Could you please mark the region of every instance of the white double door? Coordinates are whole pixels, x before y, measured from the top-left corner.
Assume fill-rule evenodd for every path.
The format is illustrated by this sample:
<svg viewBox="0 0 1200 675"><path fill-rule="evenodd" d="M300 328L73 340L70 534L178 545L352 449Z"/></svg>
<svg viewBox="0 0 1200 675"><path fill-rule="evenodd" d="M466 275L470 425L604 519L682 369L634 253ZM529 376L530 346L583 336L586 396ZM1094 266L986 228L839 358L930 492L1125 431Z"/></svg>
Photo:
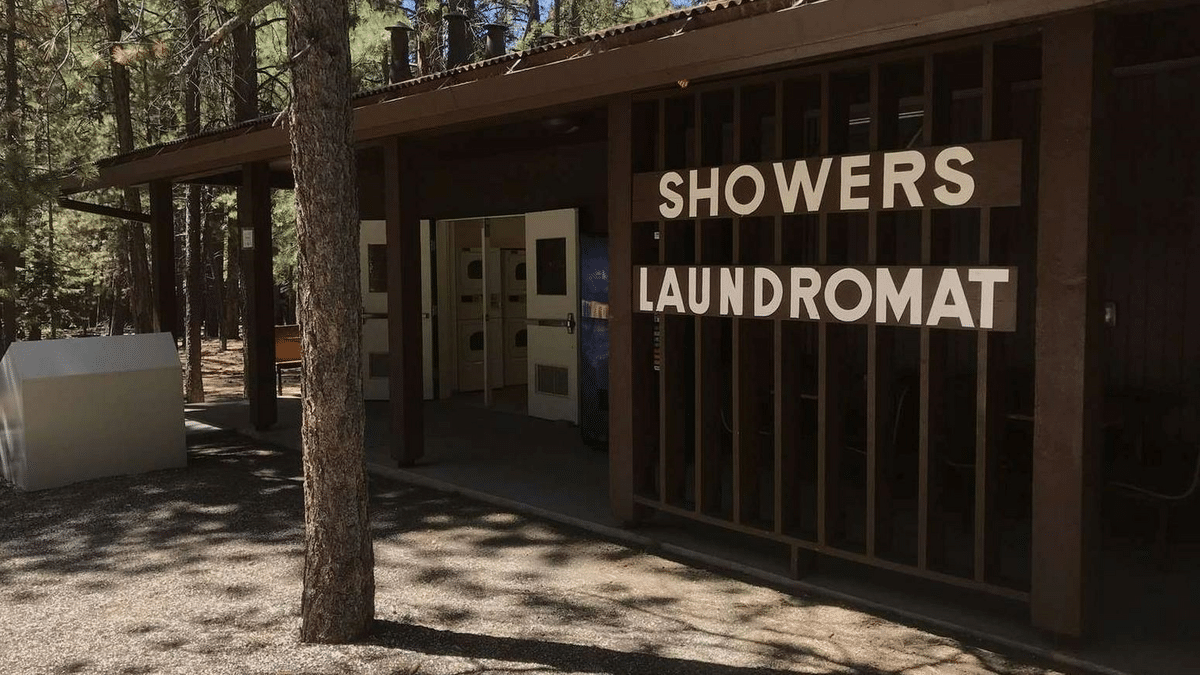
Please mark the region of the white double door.
<svg viewBox="0 0 1200 675"><path fill-rule="evenodd" d="M533 417L579 423L579 280L578 217L575 209L528 213L525 220L526 258L528 268L526 318L528 347L527 364L528 412Z"/></svg>
<svg viewBox="0 0 1200 675"><path fill-rule="evenodd" d="M362 357L363 391L365 400L387 400L389 396L389 367L390 360L388 332L388 270L386 228L386 221L362 221L360 232L360 275L362 291ZM430 223L426 220L420 221L422 338L424 359L423 376L423 396L427 400L434 398L434 384L431 356L433 349L433 313L431 271Z"/></svg>
<svg viewBox="0 0 1200 675"><path fill-rule="evenodd" d="M579 282L578 215L574 208L525 214L524 218L527 268L526 311L528 412L533 417L578 423L579 381ZM363 368L364 396L369 400L386 400L389 396L388 361L386 228L384 221L363 221L360 246L363 307ZM425 399L432 399L434 395L432 359L434 351L432 317L437 313L432 301L431 255L429 221L421 221L422 313Z"/></svg>

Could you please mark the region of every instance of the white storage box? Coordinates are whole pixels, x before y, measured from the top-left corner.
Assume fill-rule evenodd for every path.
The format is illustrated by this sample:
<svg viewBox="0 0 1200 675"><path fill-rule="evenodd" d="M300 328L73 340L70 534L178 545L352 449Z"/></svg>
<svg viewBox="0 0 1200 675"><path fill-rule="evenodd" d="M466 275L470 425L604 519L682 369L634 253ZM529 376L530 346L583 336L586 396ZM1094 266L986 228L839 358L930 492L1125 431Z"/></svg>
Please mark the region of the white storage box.
<svg viewBox="0 0 1200 675"><path fill-rule="evenodd" d="M13 343L0 364L0 471L6 479L25 490L40 490L96 478L186 466L181 369L174 341L169 333Z"/></svg>

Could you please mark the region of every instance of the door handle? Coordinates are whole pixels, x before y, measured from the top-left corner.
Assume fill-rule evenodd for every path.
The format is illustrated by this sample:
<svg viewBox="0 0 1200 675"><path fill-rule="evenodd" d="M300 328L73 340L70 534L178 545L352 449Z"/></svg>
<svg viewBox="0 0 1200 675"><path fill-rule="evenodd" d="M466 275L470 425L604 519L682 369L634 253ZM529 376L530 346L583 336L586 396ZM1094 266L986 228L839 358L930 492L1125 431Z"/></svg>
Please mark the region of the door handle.
<svg viewBox="0 0 1200 675"><path fill-rule="evenodd" d="M553 327L566 328L568 334L574 334L577 323L573 312L568 314L566 319L534 319L530 318L525 321L527 325L546 327Z"/></svg>
<svg viewBox="0 0 1200 675"><path fill-rule="evenodd" d="M364 324L367 320L376 319L387 319L388 315L387 313L375 313L363 311L360 315L360 321Z"/></svg>

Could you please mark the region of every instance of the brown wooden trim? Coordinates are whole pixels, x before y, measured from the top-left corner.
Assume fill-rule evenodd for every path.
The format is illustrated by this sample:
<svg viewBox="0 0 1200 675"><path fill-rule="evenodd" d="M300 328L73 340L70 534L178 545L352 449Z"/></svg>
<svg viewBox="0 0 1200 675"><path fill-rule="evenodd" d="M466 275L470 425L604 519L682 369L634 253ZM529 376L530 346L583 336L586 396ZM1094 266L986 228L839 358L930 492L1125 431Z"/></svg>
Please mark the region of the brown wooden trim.
<svg viewBox="0 0 1200 675"><path fill-rule="evenodd" d="M635 500L639 505L665 513L744 534L753 535L812 552L938 582L1019 602L1030 602L1030 595L1022 591L994 584L982 583L969 579L929 570L925 570L899 563L801 539L785 534L780 534L738 524L724 519L697 513L693 511L671 506L649 498L636 496Z"/></svg>
<svg viewBox="0 0 1200 675"><path fill-rule="evenodd" d="M1111 80L1111 36L1102 14L1088 13L1062 17L1048 23L1043 36L1040 179L1038 212L1035 410L1034 432L1031 612L1034 625L1051 633L1082 637L1094 617L1094 576L1098 550L1098 498L1102 380L1101 348L1102 342L1103 237L1106 229L1102 167L1106 161L1108 85Z"/></svg>
<svg viewBox="0 0 1200 675"><path fill-rule="evenodd" d="M419 207L416 175L418 160L410 144L396 138L384 144L385 227L388 264L388 292L389 410L390 425L389 454L401 466L411 466L423 456L425 440L423 410L423 343L421 293L422 292Z"/></svg>
<svg viewBox="0 0 1200 675"><path fill-rule="evenodd" d="M275 387L274 290L271 209L270 169L266 163L256 162L243 166L243 181L238 193L238 217L243 236L247 229L252 232L253 248L241 248L246 299L247 335L244 350L251 424L258 430L268 429L277 422L277 396Z"/></svg>
<svg viewBox="0 0 1200 675"><path fill-rule="evenodd" d="M150 224L151 261L155 303L155 327L160 332L170 332L176 340L180 338L176 267L173 186L169 181L154 181L149 186L150 215L143 216ZM116 209L122 213L132 213L127 211Z"/></svg>
<svg viewBox="0 0 1200 675"><path fill-rule="evenodd" d="M110 206L86 202L65 198L58 198L58 205L62 208L104 216L117 218L134 222L151 223L151 215Z"/></svg>

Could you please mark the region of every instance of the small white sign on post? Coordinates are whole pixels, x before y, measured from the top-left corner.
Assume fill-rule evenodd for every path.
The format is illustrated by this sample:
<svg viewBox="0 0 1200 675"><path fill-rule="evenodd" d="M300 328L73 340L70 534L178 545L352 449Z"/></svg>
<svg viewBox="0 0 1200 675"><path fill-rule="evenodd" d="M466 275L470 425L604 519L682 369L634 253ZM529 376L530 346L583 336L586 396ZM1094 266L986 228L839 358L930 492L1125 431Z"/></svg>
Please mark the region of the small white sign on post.
<svg viewBox="0 0 1200 675"><path fill-rule="evenodd" d="M247 250L254 249L254 232L253 228L241 228L242 240L242 248Z"/></svg>

